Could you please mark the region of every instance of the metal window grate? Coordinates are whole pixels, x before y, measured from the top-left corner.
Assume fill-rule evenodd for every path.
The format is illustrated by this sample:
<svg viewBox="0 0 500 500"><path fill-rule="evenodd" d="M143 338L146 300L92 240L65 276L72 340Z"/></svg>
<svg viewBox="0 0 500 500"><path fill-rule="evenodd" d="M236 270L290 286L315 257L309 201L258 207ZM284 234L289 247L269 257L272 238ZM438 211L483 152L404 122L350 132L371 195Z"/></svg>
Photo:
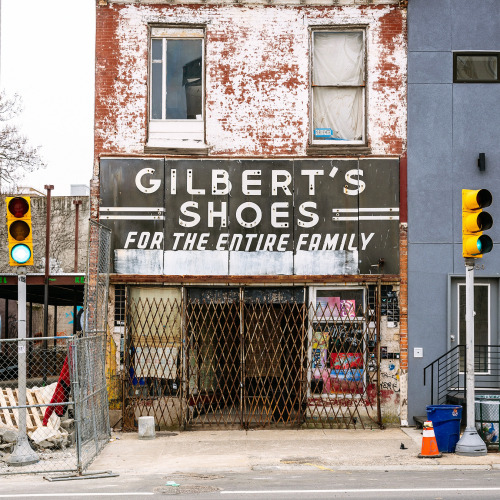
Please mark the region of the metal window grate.
<svg viewBox="0 0 500 500"><path fill-rule="evenodd" d="M115 295L115 301L114 324L116 327L120 327L124 326L125 322L126 295L126 289L125 285L115 285L114 289Z"/></svg>

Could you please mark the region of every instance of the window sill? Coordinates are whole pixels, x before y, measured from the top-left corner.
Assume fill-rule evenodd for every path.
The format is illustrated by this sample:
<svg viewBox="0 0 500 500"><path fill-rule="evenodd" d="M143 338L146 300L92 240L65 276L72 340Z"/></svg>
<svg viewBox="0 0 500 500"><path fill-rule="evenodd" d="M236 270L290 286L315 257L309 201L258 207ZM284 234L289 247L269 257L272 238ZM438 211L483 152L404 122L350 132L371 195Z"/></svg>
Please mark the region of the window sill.
<svg viewBox="0 0 500 500"><path fill-rule="evenodd" d="M344 155L351 156L366 155L371 154L371 147L364 145L355 145L357 144L339 146L308 144L306 151L307 155L312 156L337 155Z"/></svg>
<svg viewBox="0 0 500 500"><path fill-rule="evenodd" d="M187 146L150 146L146 145L144 148L144 154L160 154L176 156L207 156L209 152L209 148L205 146L185 147Z"/></svg>

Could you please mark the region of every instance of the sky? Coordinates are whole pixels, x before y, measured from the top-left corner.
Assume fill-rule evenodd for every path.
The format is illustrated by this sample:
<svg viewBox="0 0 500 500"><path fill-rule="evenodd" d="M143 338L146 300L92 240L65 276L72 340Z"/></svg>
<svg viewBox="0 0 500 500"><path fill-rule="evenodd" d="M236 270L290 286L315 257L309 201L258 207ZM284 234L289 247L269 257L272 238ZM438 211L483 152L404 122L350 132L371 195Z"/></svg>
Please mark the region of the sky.
<svg viewBox="0 0 500 500"><path fill-rule="evenodd" d="M20 185L43 190L45 183L54 185L53 195L70 195L70 184L89 184L92 173L93 149L94 72L95 36L95 0L1 0L0 86L9 96L15 93L22 97L23 111L15 122L23 135L27 136L32 146L41 146L40 153L48 168L31 174Z"/></svg>

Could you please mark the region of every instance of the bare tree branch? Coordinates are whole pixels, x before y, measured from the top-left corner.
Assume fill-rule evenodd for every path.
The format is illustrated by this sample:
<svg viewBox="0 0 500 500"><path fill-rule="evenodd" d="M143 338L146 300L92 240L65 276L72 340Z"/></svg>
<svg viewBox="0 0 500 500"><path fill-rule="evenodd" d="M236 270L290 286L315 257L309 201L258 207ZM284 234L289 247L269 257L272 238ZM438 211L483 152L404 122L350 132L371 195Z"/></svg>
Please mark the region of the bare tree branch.
<svg viewBox="0 0 500 500"><path fill-rule="evenodd" d="M20 113L21 109L20 98L16 94L13 98L8 98L3 91L0 94L0 181L10 183L14 182L25 175L46 166L40 156L39 151L39 147L34 147L30 146L27 138L20 133L15 125L4 123L13 119Z"/></svg>

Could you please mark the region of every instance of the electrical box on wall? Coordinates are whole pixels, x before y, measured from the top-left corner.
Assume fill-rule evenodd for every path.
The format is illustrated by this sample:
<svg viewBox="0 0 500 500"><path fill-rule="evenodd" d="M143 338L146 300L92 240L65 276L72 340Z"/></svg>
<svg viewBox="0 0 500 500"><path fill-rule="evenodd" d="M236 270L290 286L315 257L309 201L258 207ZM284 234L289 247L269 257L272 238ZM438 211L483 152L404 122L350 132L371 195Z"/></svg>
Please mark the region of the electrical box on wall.
<svg viewBox="0 0 500 500"><path fill-rule="evenodd" d="M422 358L423 356L423 348L420 347L416 348L418 347L414 348L414 358Z"/></svg>
<svg viewBox="0 0 500 500"><path fill-rule="evenodd" d="M400 355L399 353L389 352L387 351L387 347L385 346L381 346L381 359L400 359Z"/></svg>

